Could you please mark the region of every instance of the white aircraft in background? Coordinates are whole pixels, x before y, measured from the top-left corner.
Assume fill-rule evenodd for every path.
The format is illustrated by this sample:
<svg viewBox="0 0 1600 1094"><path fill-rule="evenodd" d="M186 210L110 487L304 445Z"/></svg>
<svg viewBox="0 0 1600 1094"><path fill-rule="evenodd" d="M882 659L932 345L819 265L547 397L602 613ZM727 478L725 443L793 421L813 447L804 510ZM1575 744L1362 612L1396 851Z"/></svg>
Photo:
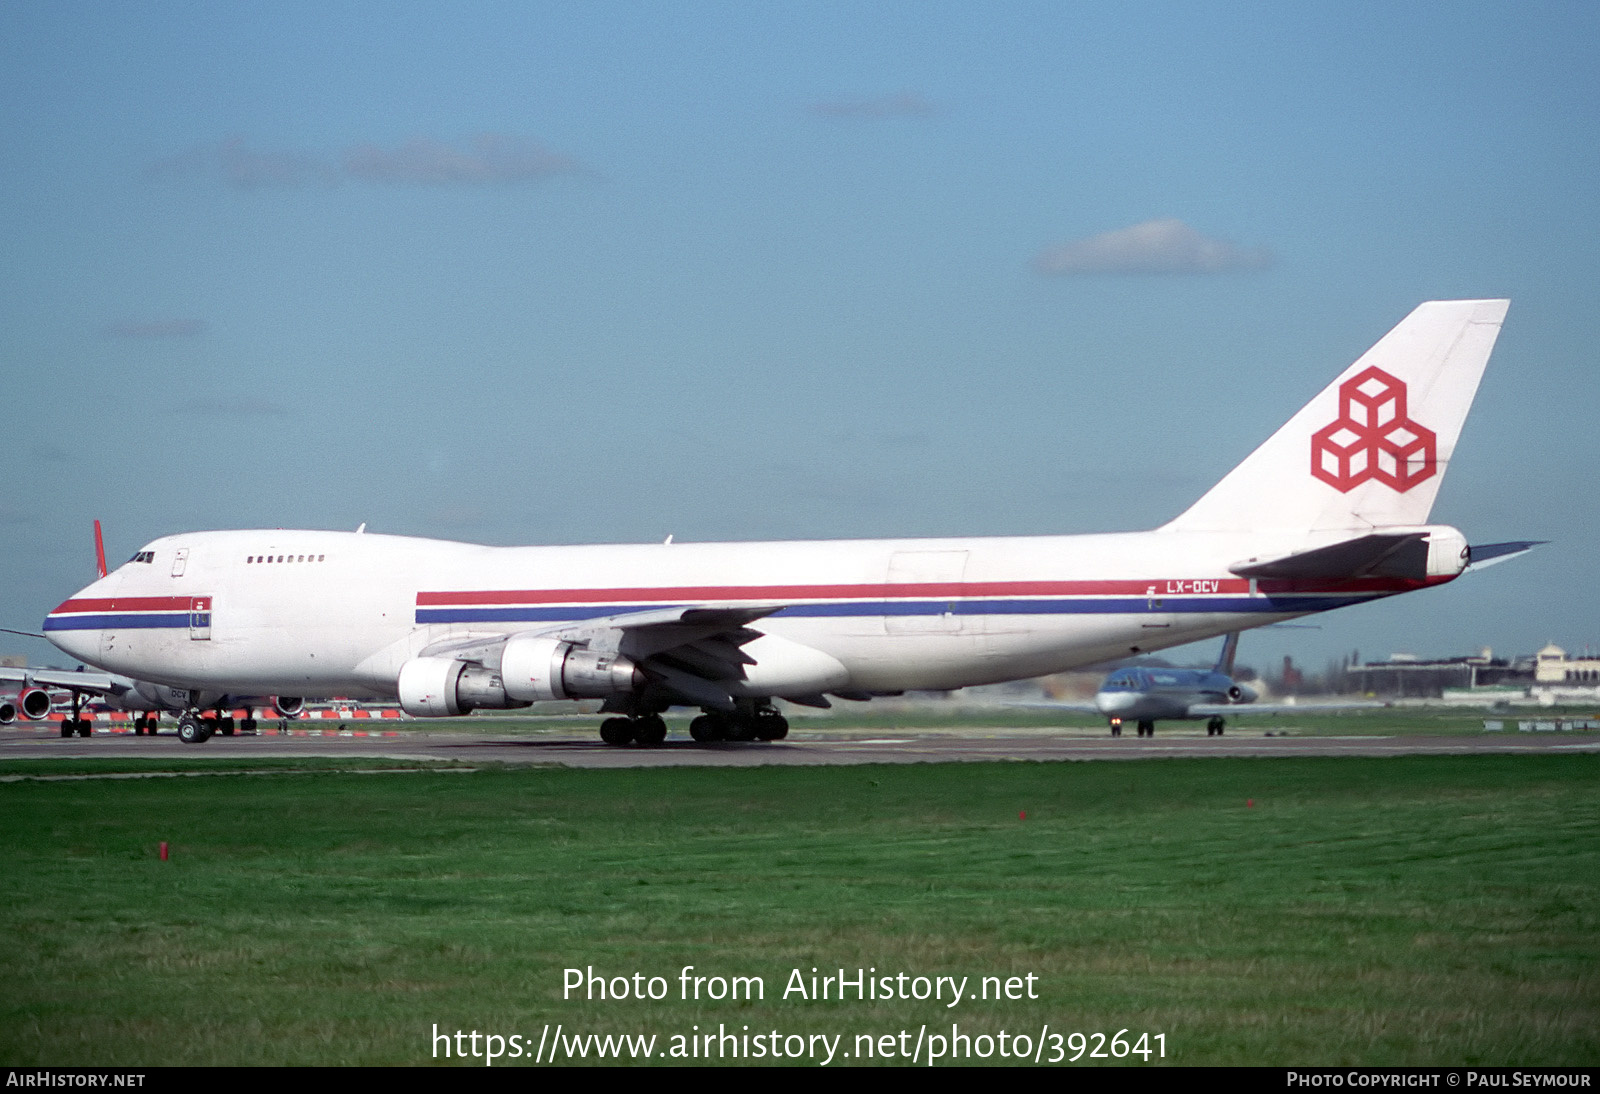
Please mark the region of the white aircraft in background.
<svg viewBox="0 0 1600 1094"><path fill-rule="evenodd" d="M412 717L448 716L568 698L604 699L603 740L659 744L667 732L661 713L675 705L701 708L690 730L695 739L780 739L788 728L773 699L826 707L830 696L859 700L909 689L948 689L1038 676L1443 584L1464 572L1472 552L1459 530L1426 522L1508 305L1504 299L1423 303L1181 516L1150 532L1064 536L526 547L496 547L383 535L309 530L214 531L165 536L51 611L42 628L55 645L92 666L175 688L248 694L335 694L396 700ZM197 698L179 721L184 740L205 740Z"/></svg>

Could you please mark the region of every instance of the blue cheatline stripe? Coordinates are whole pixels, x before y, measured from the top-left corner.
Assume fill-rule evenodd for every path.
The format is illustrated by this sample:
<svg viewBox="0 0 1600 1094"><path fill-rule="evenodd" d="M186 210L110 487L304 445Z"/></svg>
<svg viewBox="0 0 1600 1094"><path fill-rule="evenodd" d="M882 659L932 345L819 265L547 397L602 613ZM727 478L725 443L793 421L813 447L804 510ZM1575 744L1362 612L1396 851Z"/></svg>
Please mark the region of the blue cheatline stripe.
<svg viewBox="0 0 1600 1094"><path fill-rule="evenodd" d="M790 605L773 614L777 617L861 617L958 615L967 616L998 615L1254 613L1271 614L1326 611L1378 598L1373 594L1341 596L1291 596L1165 598L1162 607L1152 609L1149 598L1096 598L944 601L861 601ZM649 604L417 608L416 623L529 622L561 622L586 620L654 608L693 607L689 605Z"/></svg>
<svg viewBox="0 0 1600 1094"><path fill-rule="evenodd" d="M53 616L45 618L42 630L48 631L166 628L189 628L191 619L190 613L172 614L110 614ZM209 626L209 615L201 615L200 625Z"/></svg>

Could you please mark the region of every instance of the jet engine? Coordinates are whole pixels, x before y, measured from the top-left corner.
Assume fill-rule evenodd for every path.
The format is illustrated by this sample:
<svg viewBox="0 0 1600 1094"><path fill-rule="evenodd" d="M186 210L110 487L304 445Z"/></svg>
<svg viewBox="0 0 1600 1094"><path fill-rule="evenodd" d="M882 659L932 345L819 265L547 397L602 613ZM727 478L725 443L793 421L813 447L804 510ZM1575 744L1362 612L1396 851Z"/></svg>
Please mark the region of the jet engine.
<svg viewBox="0 0 1600 1094"><path fill-rule="evenodd" d="M401 710L414 717L442 717L466 714L475 709L501 709L530 705L509 698L501 684L499 675L481 666L450 658L436 657L418 657L405 663L399 673L397 687Z"/></svg>
<svg viewBox="0 0 1600 1094"><path fill-rule="evenodd" d="M51 701L48 694L43 688L23 688L19 693L0 696L0 724L10 724L20 717L25 720L39 720L48 716L51 708Z"/></svg>
<svg viewBox="0 0 1600 1094"><path fill-rule="evenodd" d="M538 701L607 697L644 688L648 679L627 657L588 650L557 639L530 636L510 638L502 649L499 671L469 662L443 657L417 657L403 664L396 685L402 710L415 717L441 717L465 714L475 709L502 709L524 707Z"/></svg>
<svg viewBox="0 0 1600 1094"><path fill-rule="evenodd" d="M500 674L506 695L525 702L581 698L602 698L643 688L647 682L642 672L626 657L577 647L553 638L528 636L511 638L504 646Z"/></svg>
<svg viewBox="0 0 1600 1094"><path fill-rule="evenodd" d="M304 709L304 698L292 696L274 696L272 700L272 707L281 718L296 718Z"/></svg>

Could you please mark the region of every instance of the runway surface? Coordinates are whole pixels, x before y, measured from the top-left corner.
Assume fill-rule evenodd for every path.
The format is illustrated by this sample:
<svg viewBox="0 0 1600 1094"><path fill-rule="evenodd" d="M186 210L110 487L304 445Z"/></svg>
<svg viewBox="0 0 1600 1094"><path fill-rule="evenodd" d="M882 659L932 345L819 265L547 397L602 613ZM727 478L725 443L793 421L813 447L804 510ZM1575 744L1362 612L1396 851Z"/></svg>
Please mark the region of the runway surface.
<svg viewBox="0 0 1600 1094"><path fill-rule="evenodd" d="M853 765L875 763L1134 760L1182 757L1285 757L1600 752L1600 734L1502 732L1465 735L1321 736L1267 736L1258 731L1210 739L1201 731L1175 730L1165 736L1109 738L1103 731L987 728L889 731L797 730L784 742L703 744L673 737L660 747L612 747L574 729L510 732L478 729L371 731L315 731L310 735L219 736L202 745L184 745L169 733L156 737L102 734L89 738L63 738L33 727L0 729L0 759L57 758L225 759L307 757L552 765L588 768L793 765Z"/></svg>

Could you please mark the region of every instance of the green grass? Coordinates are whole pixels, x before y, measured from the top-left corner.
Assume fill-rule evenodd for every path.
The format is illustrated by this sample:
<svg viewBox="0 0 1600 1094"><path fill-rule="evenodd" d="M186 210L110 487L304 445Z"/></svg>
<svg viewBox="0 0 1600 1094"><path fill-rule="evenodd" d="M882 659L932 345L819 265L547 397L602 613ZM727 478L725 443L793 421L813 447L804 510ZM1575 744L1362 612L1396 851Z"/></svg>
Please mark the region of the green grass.
<svg viewBox="0 0 1600 1094"><path fill-rule="evenodd" d="M545 1022L587 1032L688 1033L692 1024L854 1035L960 1024L965 1032L1127 1029L1165 1033L1169 1063L1592 1064L1600 1057L1600 756L1567 755L608 771L511 768L369 776L331 770L208 778L0 783L0 1064L429 1063L431 1026L536 1036ZM791 968L979 976L1037 974L1041 999L998 1003L800 1002L778 998ZM562 1001L562 969L592 966L608 975L663 975L676 990L678 969L766 978L767 998L759 1003Z"/></svg>

